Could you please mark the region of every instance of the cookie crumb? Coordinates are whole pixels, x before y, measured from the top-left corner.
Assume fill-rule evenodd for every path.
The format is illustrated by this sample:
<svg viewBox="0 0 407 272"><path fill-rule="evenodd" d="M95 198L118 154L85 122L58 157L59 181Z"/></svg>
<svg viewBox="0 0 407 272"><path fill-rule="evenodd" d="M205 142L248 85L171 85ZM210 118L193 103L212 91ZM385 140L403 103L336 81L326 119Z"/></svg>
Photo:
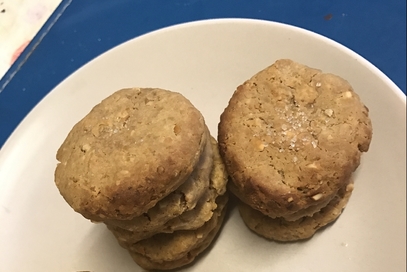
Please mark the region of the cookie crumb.
<svg viewBox="0 0 407 272"><path fill-rule="evenodd" d="M327 109L324 111L325 115L328 115L326 116L331 117L333 114L333 110L331 109Z"/></svg>
<svg viewBox="0 0 407 272"><path fill-rule="evenodd" d="M313 196L312 195L312 199L316 201L322 198L323 194L322 193L318 193L320 194L317 194Z"/></svg>
<svg viewBox="0 0 407 272"><path fill-rule="evenodd" d="M348 91L344 93L344 97L347 98L351 98L353 96L351 92L349 91Z"/></svg>
<svg viewBox="0 0 407 272"><path fill-rule="evenodd" d="M354 187L354 185L355 184L351 183L347 185L346 188L346 192L348 192L353 191Z"/></svg>
<svg viewBox="0 0 407 272"><path fill-rule="evenodd" d="M81 147L81 151L84 153L85 153L90 149L90 145L89 144L85 144Z"/></svg>

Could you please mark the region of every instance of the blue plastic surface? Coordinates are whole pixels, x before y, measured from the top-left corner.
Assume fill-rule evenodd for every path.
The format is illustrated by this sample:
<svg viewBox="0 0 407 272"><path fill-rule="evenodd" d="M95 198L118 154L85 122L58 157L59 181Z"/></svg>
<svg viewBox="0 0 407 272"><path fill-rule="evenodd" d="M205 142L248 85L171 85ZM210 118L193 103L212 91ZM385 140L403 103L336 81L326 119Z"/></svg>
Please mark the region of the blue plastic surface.
<svg viewBox="0 0 407 272"><path fill-rule="evenodd" d="M0 146L2 146L11 133L35 105L60 82L81 66L107 50L121 43L145 33L164 27L185 22L214 18L253 18L281 22L301 27L326 36L350 48L367 59L392 79L405 94L406 90L406 0L344 0L340 1L326 0L307 1L299 0L194 0L94 0L72 1L64 0L23 53L0 82Z"/></svg>

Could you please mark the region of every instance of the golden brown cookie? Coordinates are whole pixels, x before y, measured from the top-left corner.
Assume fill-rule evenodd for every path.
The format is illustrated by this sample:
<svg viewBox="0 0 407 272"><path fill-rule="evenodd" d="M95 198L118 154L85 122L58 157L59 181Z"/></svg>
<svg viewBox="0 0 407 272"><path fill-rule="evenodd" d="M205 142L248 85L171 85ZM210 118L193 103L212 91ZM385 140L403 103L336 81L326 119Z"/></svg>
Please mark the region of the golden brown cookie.
<svg viewBox="0 0 407 272"><path fill-rule="evenodd" d="M245 224L254 232L268 239L280 241L293 241L310 238L321 228L336 220L340 215L348 202L353 189L353 181L343 188L339 190L338 194L324 207L318 212L313 214L313 216L306 216L295 221L288 221L281 217L277 218L271 218L252 208L243 202L239 202L238 206L240 214Z"/></svg>
<svg viewBox="0 0 407 272"><path fill-rule="evenodd" d="M116 238L123 247L127 248L133 244L161 233L173 233L182 230L195 230L201 227L213 217L214 212L218 207L218 205L222 206L226 206L228 199L228 193L217 197L215 201L203 199L202 204L190 211L186 212L175 218L156 228L151 231L130 231L117 227L107 226L109 230L113 233Z"/></svg>
<svg viewBox="0 0 407 272"><path fill-rule="evenodd" d="M185 212L170 220L150 227L150 229L133 227L131 230L110 225L108 227L119 241L120 241L124 244L130 245L139 241L150 237L158 233L171 233L178 230L191 230L199 228L212 218L214 210L216 209L218 205L225 206L227 202L228 198L226 194L226 189L228 178L225 168L219 153L216 140L211 137L211 145L213 149L213 166L210 178L210 185L195 208Z"/></svg>
<svg viewBox="0 0 407 272"><path fill-rule="evenodd" d="M319 211L329 203L335 196L335 195L330 198L326 198L323 202L319 202L318 204L309 206L306 208L290 214L284 216L284 219L288 221L295 221L305 216L311 216L315 213ZM245 195L241 194L237 189L233 182L229 182L228 185L228 189L243 202L249 205L250 202L246 199Z"/></svg>
<svg viewBox="0 0 407 272"><path fill-rule="evenodd" d="M135 252L129 252L135 262L140 266L145 269L150 270L170 270L178 268L189 264L193 262L198 255L208 248L218 233L220 228L222 224L218 224L215 229L213 229L203 241L200 245L193 249L181 258L173 261L165 261L157 263L152 261L148 258L142 255Z"/></svg>
<svg viewBox="0 0 407 272"><path fill-rule="evenodd" d="M109 219L129 220L144 213L186 181L197 164L206 141L205 124L201 113L184 97L180 94L160 89L133 88L117 91L97 105L80 121L74 126L57 152L58 164L55 173L55 182L61 194L72 208L87 218L98 221Z"/></svg>
<svg viewBox="0 0 407 272"><path fill-rule="evenodd" d="M214 212L212 218L201 227L195 230L183 230L168 234L158 234L150 238L141 241L133 245L128 249L133 258L139 265L145 269L152 269L167 270L180 267L190 263L195 259L197 255L206 249L211 243L221 227L226 211L225 207L219 203L218 207Z"/></svg>
<svg viewBox="0 0 407 272"><path fill-rule="evenodd" d="M199 162L190 176L182 185L163 199L161 200L153 207L140 216L135 217L130 220L104 220L104 223L114 232L122 229L129 233L133 232L149 234L153 235L163 228L164 224L170 220L180 215L185 212L195 209L195 207L200 200L207 192L210 184L210 177L213 167L213 148L210 139L209 131L207 131L208 135L204 150L201 155ZM145 236L141 234L141 238Z"/></svg>
<svg viewBox="0 0 407 272"><path fill-rule="evenodd" d="M279 217L295 220L307 209L311 214L327 204L348 181L360 162L361 154L368 150L372 135L372 128L367 109L347 81L335 75L326 73L288 60L280 60L261 71L236 89L220 119L218 139L221 154L238 196L253 208L272 218Z"/></svg>

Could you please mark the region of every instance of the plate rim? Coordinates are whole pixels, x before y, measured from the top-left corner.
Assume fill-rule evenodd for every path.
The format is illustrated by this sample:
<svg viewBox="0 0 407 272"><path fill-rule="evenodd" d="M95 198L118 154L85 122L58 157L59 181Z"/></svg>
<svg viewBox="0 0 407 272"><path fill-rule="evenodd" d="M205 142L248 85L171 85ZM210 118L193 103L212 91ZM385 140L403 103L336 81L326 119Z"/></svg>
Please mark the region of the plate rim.
<svg viewBox="0 0 407 272"><path fill-rule="evenodd" d="M12 131L0 149L0 165L2 160L2 150L8 149L9 142L12 140L20 129L19 128L24 125L25 121L39 105L62 84L74 74L88 66L92 62L104 55L123 46L127 46L136 40L146 39L153 35L159 35L160 33L188 27L200 26L210 24L243 23L271 25L278 26L289 29L289 30L298 31L303 34L310 35L315 38L327 43L352 56L353 56L388 85L392 91L392 95L395 95L404 105L406 108L406 95L391 79L372 63L356 52L342 44L328 37L310 30L297 26L285 23L261 19L245 18L231 17L229 18L217 18L197 20L171 25L148 32L125 41L105 51L87 62L61 80L57 85L46 93L30 110Z"/></svg>
<svg viewBox="0 0 407 272"><path fill-rule="evenodd" d="M350 49L335 41L322 35L306 29L282 23L255 19L238 19L229 18L225 19L214 19L202 20L178 24L159 29L133 38L116 46L113 47L94 58L70 74L59 83L42 98L30 111L18 125L6 141L2 148L0 150L0 172L2 168L3 156L5 161L8 158L2 154L7 152L3 149L11 149L13 145L9 143L10 139L18 142L20 137L14 135L18 134L24 128L24 124L29 121L30 117L37 108L41 106L52 93L56 89L73 75L85 67L91 62L112 50L118 50L117 48L137 39L144 37L145 38L152 34L156 35L163 31L167 31L173 28L186 27L193 26L197 24L208 23L228 22L236 22L234 21L245 22L250 21L254 23L262 22L261 23L281 25L305 32L303 33L314 35L318 38L326 39L325 42L329 42L336 46L339 46L341 50L345 50L353 56L356 56L361 61L363 66L367 66L376 76L380 76L380 78L393 92L400 100L406 104L406 97L398 86L376 67L367 60ZM0 187L0 200L2 194L1 185ZM399 90L399 93L395 92Z"/></svg>

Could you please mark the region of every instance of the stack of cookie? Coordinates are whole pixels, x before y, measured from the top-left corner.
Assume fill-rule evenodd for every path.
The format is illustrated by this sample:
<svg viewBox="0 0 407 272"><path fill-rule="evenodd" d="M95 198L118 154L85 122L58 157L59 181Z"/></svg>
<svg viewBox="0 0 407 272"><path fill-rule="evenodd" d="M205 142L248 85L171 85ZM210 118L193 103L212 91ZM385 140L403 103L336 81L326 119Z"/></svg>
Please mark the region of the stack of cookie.
<svg viewBox="0 0 407 272"><path fill-rule="evenodd" d="M227 175L218 151L216 140L211 137L200 112L185 98L180 94L160 89L146 89L134 88L117 91L92 109L90 113L74 126L57 153L58 164L55 173L55 182L61 194L74 210L92 221L105 223L123 247L128 249L134 260L145 269L172 269L188 264L212 242L222 223L228 198L226 192Z"/></svg>
<svg viewBox="0 0 407 272"><path fill-rule="evenodd" d="M239 208L242 219L251 230L269 239L281 241L293 241L312 237L317 230L338 218L347 203L353 189L352 174L359 165L362 152L368 151L372 135L372 128L367 109L349 84L340 77L287 60L279 60L269 67L261 71L236 89L221 117L218 137L220 151L231 179L228 187L240 199Z"/></svg>

